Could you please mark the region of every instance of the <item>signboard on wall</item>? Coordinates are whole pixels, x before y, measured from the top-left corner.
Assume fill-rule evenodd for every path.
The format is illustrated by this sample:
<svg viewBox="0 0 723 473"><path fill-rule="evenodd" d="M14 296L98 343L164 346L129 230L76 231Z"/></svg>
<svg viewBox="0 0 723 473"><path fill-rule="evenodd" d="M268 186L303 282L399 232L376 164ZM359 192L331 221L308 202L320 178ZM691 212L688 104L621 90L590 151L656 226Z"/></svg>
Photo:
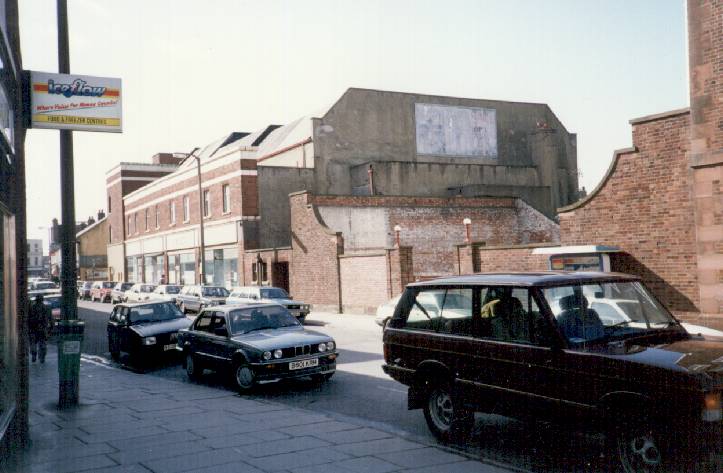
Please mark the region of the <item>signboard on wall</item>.
<svg viewBox="0 0 723 473"><path fill-rule="evenodd" d="M77 131L122 132L122 105L121 80L117 78L107 78L73 74L63 74L32 71L30 77L31 127L36 128L75 130Z"/></svg>
<svg viewBox="0 0 723 473"><path fill-rule="evenodd" d="M497 143L496 110L487 108L452 106L415 103L416 142L418 154L449 156L497 158Z"/></svg>

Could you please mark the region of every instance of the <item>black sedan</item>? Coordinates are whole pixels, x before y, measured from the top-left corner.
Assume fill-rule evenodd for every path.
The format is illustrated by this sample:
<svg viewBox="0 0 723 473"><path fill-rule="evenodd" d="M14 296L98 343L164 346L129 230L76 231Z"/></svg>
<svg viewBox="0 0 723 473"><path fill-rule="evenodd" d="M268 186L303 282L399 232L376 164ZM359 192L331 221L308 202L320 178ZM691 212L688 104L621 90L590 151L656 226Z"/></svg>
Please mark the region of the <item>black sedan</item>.
<svg viewBox="0 0 723 473"><path fill-rule="evenodd" d="M107 326L109 350L113 359L119 359L121 352L125 352L129 354L134 363L146 363L158 358L167 353L177 353L175 349L179 330L188 328L190 323L173 302L159 302L132 304L125 303L116 305L111 313Z"/></svg>
<svg viewBox="0 0 723 473"><path fill-rule="evenodd" d="M307 330L283 306L276 304L253 304L255 305L213 307L204 309L189 328L178 332L178 349L184 353L186 371L190 379L198 378L206 368L231 373L233 382L240 392L248 391L257 384L269 383L291 378L310 377L318 381L327 381L335 373L337 353L334 340L327 335Z"/></svg>

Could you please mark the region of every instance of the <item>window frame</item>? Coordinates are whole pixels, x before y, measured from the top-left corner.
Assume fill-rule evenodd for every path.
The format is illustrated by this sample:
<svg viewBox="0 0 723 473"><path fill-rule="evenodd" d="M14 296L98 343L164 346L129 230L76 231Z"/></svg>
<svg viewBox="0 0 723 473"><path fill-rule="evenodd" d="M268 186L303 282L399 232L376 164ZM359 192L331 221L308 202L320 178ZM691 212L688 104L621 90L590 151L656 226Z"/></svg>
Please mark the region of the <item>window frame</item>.
<svg viewBox="0 0 723 473"><path fill-rule="evenodd" d="M186 196L183 196L183 223L188 223L190 220L190 198L188 195L184 195Z"/></svg>
<svg viewBox="0 0 723 473"><path fill-rule="evenodd" d="M223 184L222 187L222 213L227 214L231 212L230 184Z"/></svg>
<svg viewBox="0 0 723 473"><path fill-rule="evenodd" d="M172 200L169 204L169 226L171 226L175 225L176 221L175 200Z"/></svg>
<svg viewBox="0 0 723 473"><path fill-rule="evenodd" d="M155 228L158 229L160 228L160 207L157 203L155 206Z"/></svg>
<svg viewBox="0 0 723 473"><path fill-rule="evenodd" d="M211 217L211 202L210 189L206 189L202 191L203 211L203 218L207 218Z"/></svg>

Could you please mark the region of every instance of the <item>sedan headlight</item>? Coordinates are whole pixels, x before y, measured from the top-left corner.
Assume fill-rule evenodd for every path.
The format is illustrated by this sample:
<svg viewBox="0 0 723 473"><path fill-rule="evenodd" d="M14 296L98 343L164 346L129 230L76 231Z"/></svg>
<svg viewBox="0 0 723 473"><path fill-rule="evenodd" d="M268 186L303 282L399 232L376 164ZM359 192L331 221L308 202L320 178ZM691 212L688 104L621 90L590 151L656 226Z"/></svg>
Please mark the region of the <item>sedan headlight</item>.
<svg viewBox="0 0 723 473"><path fill-rule="evenodd" d="M276 349L273 354L275 356L273 357L277 359L281 358L283 353L281 349Z"/></svg>
<svg viewBox="0 0 723 473"><path fill-rule="evenodd" d="M272 356L272 353L269 351L265 351L263 354L263 359L266 360L270 360Z"/></svg>
<svg viewBox="0 0 723 473"><path fill-rule="evenodd" d="M326 343L320 343L318 347L319 352L325 352L327 350L327 346Z"/></svg>
<svg viewBox="0 0 723 473"><path fill-rule="evenodd" d="M704 401L704 407L702 415L702 420L710 422L718 422L723 418L723 414L721 402L721 392L711 392L705 394Z"/></svg>
<svg viewBox="0 0 723 473"><path fill-rule="evenodd" d="M335 343L332 341L328 342L327 343L327 348L329 351L333 351L335 348Z"/></svg>
<svg viewBox="0 0 723 473"><path fill-rule="evenodd" d="M156 338L152 336L151 337L147 337L143 338L143 344L149 346L147 345L152 345L156 344Z"/></svg>

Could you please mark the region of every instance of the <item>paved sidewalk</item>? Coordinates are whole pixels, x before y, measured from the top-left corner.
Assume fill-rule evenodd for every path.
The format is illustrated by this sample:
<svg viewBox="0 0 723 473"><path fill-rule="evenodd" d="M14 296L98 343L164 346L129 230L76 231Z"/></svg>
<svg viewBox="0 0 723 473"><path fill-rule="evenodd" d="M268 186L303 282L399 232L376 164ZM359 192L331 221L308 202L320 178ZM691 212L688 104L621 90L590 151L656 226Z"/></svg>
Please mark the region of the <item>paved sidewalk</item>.
<svg viewBox="0 0 723 473"><path fill-rule="evenodd" d="M436 446L413 442L392 434L277 403L247 399L231 391L192 383L181 383L112 367L85 359L81 363L81 407L62 412L56 408L58 383L57 356L54 347L49 347L48 359L44 365L36 363L30 365L31 415L31 446L19 456L10 470L25 473L46 472L61 473L78 471L167 473L180 471L249 473L264 472L295 472L383 473L394 471L476 473L502 473L506 470L452 453Z"/></svg>

